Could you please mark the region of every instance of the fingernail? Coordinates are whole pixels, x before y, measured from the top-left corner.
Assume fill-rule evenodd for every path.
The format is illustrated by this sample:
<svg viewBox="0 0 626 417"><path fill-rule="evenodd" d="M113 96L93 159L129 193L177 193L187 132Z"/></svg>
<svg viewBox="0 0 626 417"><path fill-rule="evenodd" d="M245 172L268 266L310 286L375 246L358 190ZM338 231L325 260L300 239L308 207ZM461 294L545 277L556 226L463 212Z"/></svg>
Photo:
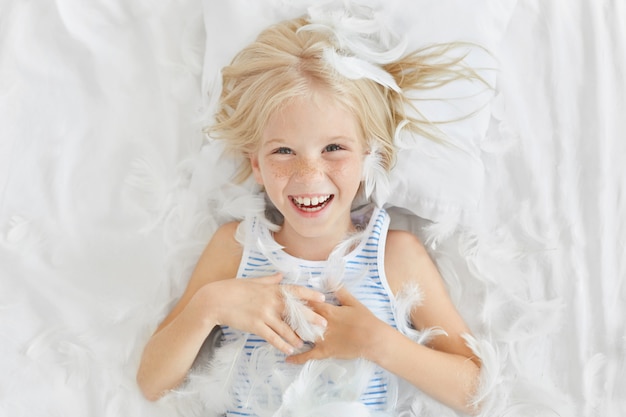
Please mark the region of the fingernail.
<svg viewBox="0 0 626 417"><path fill-rule="evenodd" d="M325 302L326 298L324 294L320 294L319 299L320 302Z"/></svg>

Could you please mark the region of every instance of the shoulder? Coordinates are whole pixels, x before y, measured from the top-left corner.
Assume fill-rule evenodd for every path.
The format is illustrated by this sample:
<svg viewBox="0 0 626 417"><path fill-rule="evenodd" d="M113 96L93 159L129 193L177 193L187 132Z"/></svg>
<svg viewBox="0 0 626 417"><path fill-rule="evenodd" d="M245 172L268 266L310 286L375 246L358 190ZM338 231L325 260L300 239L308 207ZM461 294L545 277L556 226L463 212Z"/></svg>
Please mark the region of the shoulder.
<svg viewBox="0 0 626 417"><path fill-rule="evenodd" d="M386 259L393 259L401 262L407 255L417 256L416 255L422 256L423 255L428 256L428 253L422 243L416 235L407 231L394 229L390 229L388 232L386 241L385 256Z"/></svg>
<svg viewBox="0 0 626 417"><path fill-rule="evenodd" d="M216 276L222 278L235 276L243 253L243 248L236 238L237 232L240 222L230 222L220 226L213 235L201 256L196 267L196 271L204 278Z"/></svg>
<svg viewBox="0 0 626 417"><path fill-rule="evenodd" d="M177 304L158 328L161 329L179 315L197 292L205 285L211 282L227 279L235 278L239 265L242 254L242 249L235 237L239 223L233 222L224 224L217 229L208 243L198 261L183 294Z"/></svg>
<svg viewBox="0 0 626 417"><path fill-rule="evenodd" d="M385 247L385 272L391 289L395 294L408 280L414 280L419 278L420 272L425 264L431 264L432 262L428 253L424 246L417 236L407 231L401 230L390 229L387 235Z"/></svg>
<svg viewBox="0 0 626 417"><path fill-rule="evenodd" d="M211 238L211 242L216 241L227 246L234 245L239 245L236 239L237 230L241 222L229 222L224 224L219 227Z"/></svg>

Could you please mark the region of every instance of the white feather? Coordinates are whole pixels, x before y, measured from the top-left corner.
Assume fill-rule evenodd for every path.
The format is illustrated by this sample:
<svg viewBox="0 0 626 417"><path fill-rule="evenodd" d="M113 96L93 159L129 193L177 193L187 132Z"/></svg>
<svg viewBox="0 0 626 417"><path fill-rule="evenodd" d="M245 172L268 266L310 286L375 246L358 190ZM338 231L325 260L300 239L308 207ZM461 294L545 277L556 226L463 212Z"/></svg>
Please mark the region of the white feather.
<svg viewBox="0 0 626 417"><path fill-rule="evenodd" d="M396 297L396 304L395 306L398 330L418 343L424 344L433 338L442 335L447 336L447 333L442 329L438 327L427 328L420 330L413 329L411 315L414 308L423 302L423 295L419 286L415 283L408 283L399 291Z"/></svg>
<svg viewBox="0 0 626 417"><path fill-rule="evenodd" d="M268 260L271 265L271 270L267 270L268 274L272 274L276 271L282 272L284 278L282 283L297 284L301 285L305 284L304 277L298 267L296 258L285 256L282 251L282 246L277 243L271 236L270 234L263 233L256 239L256 247Z"/></svg>
<svg viewBox="0 0 626 417"><path fill-rule="evenodd" d="M324 50L324 59L342 75L349 79L361 79L366 78L374 81L379 84L395 91L399 93L401 90L392 76L382 68L376 65L354 56L348 56L342 55L333 49L329 48Z"/></svg>
<svg viewBox="0 0 626 417"><path fill-rule="evenodd" d="M247 375L249 387L249 392L240 393L240 399L246 406L251 408L258 417L268 417L273 416L281 405L281 394L293 378L289 369L285 369L282 365L284 363L285 355L269 344L253 350L248 358L246 375Z"/></svg>
<svg viewBox="0 0 626 417"><path fill-rule="evenodd" d="M471 405L477 408L480 408L483 415L496 415L495 411L498 407L500 403L505 403L507 398L502 398L502 391L498 391L497 388L502 382L502 371L504 364L505 358L494 344L484 339L479 339L467 334L463 336L467 345L481 362L481 370L480 374L479 385L471 401Z"/></svg>
<svg viewBox="0 0 626 417"><path fill-rule="evenodd" d="M312 416L319 417L333 415L368 416L370 415L367 407L358 400L368 385L375 368L374 364L363 359L347 361L332 359L318 361L309 361L303 367L298 376L285 392L283 396L283 404L277 415L282 416Z"/></svg>
<svg viewBox="0 0 626 417"><path fill-rule="evenodd" d="M392 32L389 22L385 22L383 13L371 7L354 3L342 2L342 4L326 5L308 8L308 12L310 24L299 30L307 30L329 31L334 35L337 49L346 50L358 57L372 63L383 64L395 61L401 57L407 48L408 42L406 37L401 38Z"/></svg>
<svg viewBox="0 0 626 417"><path fill-rule="evenodd" d="M221 205L217 208L217 214L228 220L236 219L240 220L249 217L257 216L260 218L265 218L262 215L265 208L265 204L263 196L259 194L251 193L250 190L244 187L229 184L222 187L219 191L223 194L220 196L210 196L217 201L221 201ZM270 230L275 230L276 226L270 224Z"/></svg>
<svg viewBox="0 0 626 417"><path fill-rule="evenodd" d="M312 311L302 300L292 294L287 287L283 286L281 288L285 305L284 317L285 315L285 321L298 335L304 342L315 342L316 340L323 339L324 334L326 329L325 326L317 325L310 322L307 318L308 314Z"/></svg>
<svg viewBox="0 0 626 417"><path fill-rule="evenodd" d="M146 232L151 230L158 226L167 216L172 204L172 192L175 182L166 178L163 167L154 160L150 161L146 158L137 158L132 161L130 170L125 179L125 184L127 193L135 204L149 214L152 219L143 227L142 231Z"/></svg>
<svg viewBox="0 0 626 417"><path fill-rule="evenodd" d="M375 140L371 140L369 151L364 158L363 171L363 178L365 198L370 199L379 207L383 207L389 197L390 187L389 176L387 171L383 165L381 149Z"/></svg>
<svg viewBox="0 0 626 417"><path fill-rule="evenodd" d="M184 385L173 391L173 397L183 400L191 405L195 404L199 406L200 415L209 411L217 415L233 408L232 383L236 373L235 366L247 339L247 334L243 334L239 340L214 350L214 355L209 362L190 371Z"/></svg>
<svg viewBox="0 0 626 417"><path fill-rule="evenodd" d="M357 232L348 236L335 247L329 256L323 273L321 279L321 290L325 293L329 294L338 291L341 286L346 284L352 275L348 274L345 267L345 261L344 257L364 238L364 232Z"/></svg>
<svg viewBox="0 0 626 417"><path fill-rule="evenodd" d="M414 308L422 304L423 300L423 295L419 286L415 283L406 283L401 289L396 296L396 302L395 306L398 330L404 334L408 334L413 331L411 324L411 315Z"/></svg>
<svg viewBox="0 0 626 417"><path fill-rule="evenodd" d="M408 124L409 126L409 120L403 120L398 123L394 132L394 145L400 149L408 149L415 148L417 142L412 132L405 129Z"/></svg>

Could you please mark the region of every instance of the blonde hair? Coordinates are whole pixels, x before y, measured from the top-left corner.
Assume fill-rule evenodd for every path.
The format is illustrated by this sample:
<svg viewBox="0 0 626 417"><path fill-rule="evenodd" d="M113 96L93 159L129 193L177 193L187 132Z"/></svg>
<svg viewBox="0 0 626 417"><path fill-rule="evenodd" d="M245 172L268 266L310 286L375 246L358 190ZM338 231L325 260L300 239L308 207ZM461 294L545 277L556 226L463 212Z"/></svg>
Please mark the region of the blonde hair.
<svg viewBox="0 0 626 417"><path fill-rule="evenodd" d="M396 129L401 122L408 121L406 128L427 137L438 139L438 131L434 123L423 118L412 100L405 95L384 86L368 78L350 79L340 74L324 58L324 50L331 48L337 49L330 34L324 31L298 30L309 23L304 17L277 23L263 31L254 42L237 54L231 63L222 70L223 87L214 125L207 128L206 132L213 138L226 140L226 150L245 157L256 151L263 131L271 115L295 98L313 94L318 88L327 91L358 118L364 139L376 142L382 165L387 170L391 169L395 160L394 138ZM402 92L416 90L433 89L458 79L483 79L472 69L463 64L464 55L447 59L446 55L460 44L446 44L431 46L406 55L395 62L382 66L395 80ZM236 181L243 181L251 175L250 161L246 157L236 177Z"/></svg>

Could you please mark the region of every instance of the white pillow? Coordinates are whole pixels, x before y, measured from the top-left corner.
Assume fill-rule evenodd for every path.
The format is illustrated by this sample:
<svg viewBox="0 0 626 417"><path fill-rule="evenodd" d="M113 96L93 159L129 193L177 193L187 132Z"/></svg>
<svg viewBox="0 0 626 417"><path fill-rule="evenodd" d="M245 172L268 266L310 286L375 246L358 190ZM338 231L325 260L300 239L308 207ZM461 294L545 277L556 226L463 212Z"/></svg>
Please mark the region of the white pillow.
<svg viewBox="0 0 626 417"><path fill-rule="evenodd" d="M419 216L434 221L448 220L466 221L478 207L482 194L484 175L480 144L486 133L491 114L490 103L493 92L485 90L485 86L464 81L455 81L444 88L440 88L419 98L432 100L420 101L420 110L433 121L454 121L440 126L449 144L444 145L422 137L412 137L414 145L399 152L396 166L391 173L389 205L406 209ZM400 35L407 33L410 50L431 44L454 41L472 42L495 53L517 0L414 0L370 1L362 0L358 3L381 5L386 17ZM231 0L224 2L204 0L204 15L207 38L203 78L203 84L208 97L215 99L219 91L215 83L221 68L229 63L233 56L255 38L262 29L278 21L303 15L309 5L319 3L308 0ZM472 48L466 61L475 68L487 68L479 72L491 85L495 86L497 64L494 57L479 48Z"/></svg>

